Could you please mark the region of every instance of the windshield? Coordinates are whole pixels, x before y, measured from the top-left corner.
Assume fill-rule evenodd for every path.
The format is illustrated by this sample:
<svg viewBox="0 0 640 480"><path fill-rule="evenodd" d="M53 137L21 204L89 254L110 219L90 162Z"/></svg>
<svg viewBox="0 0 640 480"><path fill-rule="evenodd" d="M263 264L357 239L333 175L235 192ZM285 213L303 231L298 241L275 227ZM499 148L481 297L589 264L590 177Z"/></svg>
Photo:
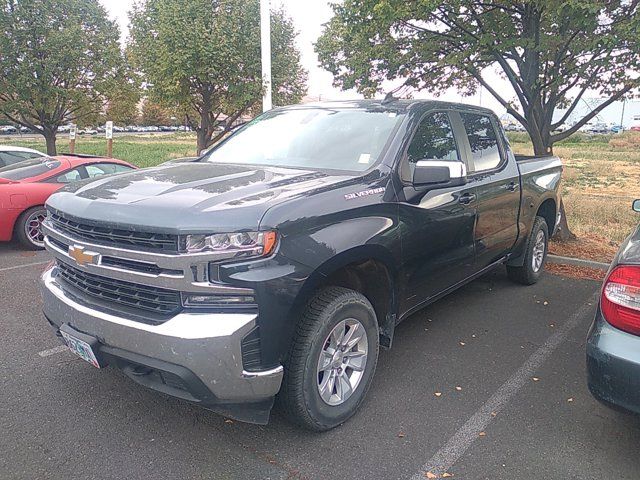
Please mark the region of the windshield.
<svg viewBox="0 0 640 480"><path fill-rule="evenodd" d="M388 111L350 108L306 107L293 109L268 112L260 116L204 157L204 161L216 163L229 163L353 171L364 171L373 165L379 158L391 134L403 115Z"/></svg>
<svg viewBox="0 0 640 480"><path fill-rule="evenodd" d="M49 157L40 157L35 159L27 160L9 165L0 169L0 178L4 178L10 180L22 180L41 175L57 168L61 165L60 161L54 159Z"/></svg>

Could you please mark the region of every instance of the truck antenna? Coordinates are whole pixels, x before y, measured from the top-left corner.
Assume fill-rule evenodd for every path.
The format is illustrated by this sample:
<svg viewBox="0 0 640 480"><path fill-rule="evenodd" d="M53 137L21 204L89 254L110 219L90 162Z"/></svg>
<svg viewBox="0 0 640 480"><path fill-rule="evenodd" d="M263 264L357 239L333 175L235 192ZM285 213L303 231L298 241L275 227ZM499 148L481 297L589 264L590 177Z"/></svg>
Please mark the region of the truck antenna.
<svg viewBox="0 0 640 480"><path fill-rule="evenodd" d="M394 96L394 91L389 91L385 96L385 97L381 103L384 105L392 102L398 99Z"/></svg>

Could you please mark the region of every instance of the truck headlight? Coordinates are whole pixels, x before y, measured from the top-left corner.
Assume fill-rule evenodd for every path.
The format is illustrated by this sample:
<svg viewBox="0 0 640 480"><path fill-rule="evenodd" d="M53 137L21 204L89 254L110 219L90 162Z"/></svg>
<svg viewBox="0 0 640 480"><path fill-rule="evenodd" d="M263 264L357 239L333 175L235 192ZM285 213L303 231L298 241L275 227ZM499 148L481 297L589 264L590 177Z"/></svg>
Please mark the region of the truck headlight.
<svg viewBox="0 0 640 480"><path fill-rule="evenodd" d="M265 256L269 255L275 248L277 241L277 235L275 231L265 231L263 232L248 232L226 233L207 235L202 235L196 234L183 236L181 240L181 248L185 253L215 252L228 255L229 257L238 256L246 257Z"/></svg>

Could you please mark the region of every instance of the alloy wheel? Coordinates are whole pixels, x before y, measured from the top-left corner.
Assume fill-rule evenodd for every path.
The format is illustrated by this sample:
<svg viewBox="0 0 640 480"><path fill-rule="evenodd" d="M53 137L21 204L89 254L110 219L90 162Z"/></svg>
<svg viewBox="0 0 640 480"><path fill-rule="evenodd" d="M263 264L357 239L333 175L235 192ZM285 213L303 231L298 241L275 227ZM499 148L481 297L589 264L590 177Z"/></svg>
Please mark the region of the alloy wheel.
<svg viewBox="0 0 640 480"><path fill-rule="evenodd" d="M35 210L25 221L24 227L26 236L29 240L32 243L36 246L42 248L44 245L44 235L41 228L42 223L47 217L46 210Z"/></svg>
<svg viewBox="0 0 640 480"><path fill-rule="evenodd" d="M532 265L533 271L537 273L541 268L543 263L546 245L546 241L545 234L543 230L539 230L537 233L533 249L532 261Z"/></svg>
<svg viewBox="0 0 640 480"><path fill-rule="evenodd" d="M349 399L358 386L362 378L367 361L368 349L368 340L364 326L357 319L349 318L339 322L332 330L326 339L320 352L317 367L317 387L322 400L329 405L334 406L340 405Z"/></svg>

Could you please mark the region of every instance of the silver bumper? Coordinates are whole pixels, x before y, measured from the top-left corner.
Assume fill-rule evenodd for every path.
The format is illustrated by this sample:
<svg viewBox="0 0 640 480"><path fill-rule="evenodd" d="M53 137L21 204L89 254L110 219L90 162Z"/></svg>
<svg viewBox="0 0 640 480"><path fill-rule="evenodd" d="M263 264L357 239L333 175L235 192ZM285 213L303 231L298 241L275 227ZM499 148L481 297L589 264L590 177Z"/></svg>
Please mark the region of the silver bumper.
<svg viewBox="0 0 640 480"><path fill-rule="evenodd" d="M79 331L95 337L105 345L184 367L197 376L216 398L222 403L237 403L261 401L273 397L279 390L283 374L283 366L260 372L245 372L242 365L241 340L256 324L256 315L239 313L180 313L160 325L148 325L99 311L77 303L62 290L52 274L53 268L46 271L42 277L42 291L45 316L57 326L67 323Z"/></svg>

